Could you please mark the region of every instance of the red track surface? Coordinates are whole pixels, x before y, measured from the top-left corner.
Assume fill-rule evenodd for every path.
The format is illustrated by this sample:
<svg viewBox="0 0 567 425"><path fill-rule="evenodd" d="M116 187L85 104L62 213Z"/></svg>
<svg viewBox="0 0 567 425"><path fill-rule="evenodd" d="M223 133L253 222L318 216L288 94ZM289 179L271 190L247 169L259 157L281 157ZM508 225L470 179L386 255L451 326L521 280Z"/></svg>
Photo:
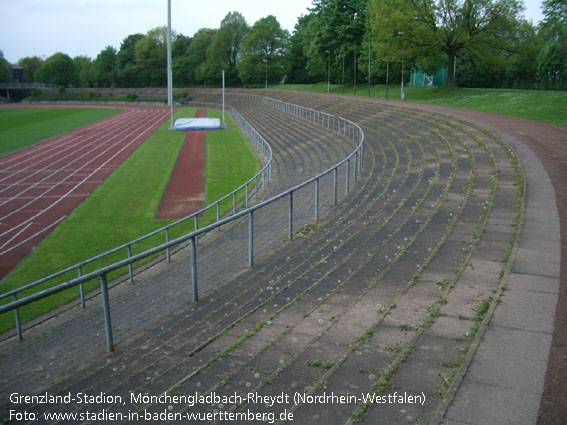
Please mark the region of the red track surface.
<svg viewBox="0 0 567 425"><path fill-rule="evenodd" d="M15 153L0 158L0 279L2 279L24 258L69 214L164 123L169 117L169 110L164 108L140 107L127 106L124 113Z"/></svg>
<svg viewBox="0 0 567 425"><path fill-rule="evenodd" d="M160 208L158 215L158 219L178 219L186 216L203 208L206 202L206 140L208 131L188 131L182 150L178 158L174 171L163 199ZM206 110L199 110L194 117L201 118L206 117Z"/></svg>

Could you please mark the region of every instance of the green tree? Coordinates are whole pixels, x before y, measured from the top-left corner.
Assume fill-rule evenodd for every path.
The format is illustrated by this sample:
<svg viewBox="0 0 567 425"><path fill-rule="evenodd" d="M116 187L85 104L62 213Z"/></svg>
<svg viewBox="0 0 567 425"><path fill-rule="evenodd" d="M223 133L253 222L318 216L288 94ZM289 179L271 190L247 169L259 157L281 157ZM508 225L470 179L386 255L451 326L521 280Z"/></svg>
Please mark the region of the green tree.
<svg viewBox="0 0 567 425"><path fill-rule="evenodd" d="M173 83L177 86L184 86L193 84L194 78L186 67L186 60L191 42L190 38L180 34L176 38L175 42L172 45L172 61Z"/></svg>
<svg viewBox="0 0 567 425"><path fill-rule="evenodd" d="M94 82L97 87L114 87L115 83L116 53L115 47L108 46L98 54L92 65L93 69Z"/></svg>
<svg viewBox="0 0 567 425"><path fill-rule="evenodd" d="M299 83L316 82L316 79L310 78L307 68L307 64L308 60L304 52L304 47L306 38L305 35L310 21L314 15L313 14L310 14L299 17L294 29L294 33L291 35L290 39L288 55L288 62L290 66L290 71L286 81L290 83Z"/></svg>
<svg viewBox="0 0 567 425"><path fill-rule="evenodd" d="M307 59L307 67L310 77L320 79L327 79L329 55L331 62L331 79L342 81L344 62L345 78L347 82L354 74L354 57L359 55L366 30L367 11L368 5L366 0L313 0L314 7L310 10L313 15L304 34L304 52Z"/></svg>
<svg viewBox="0 0 567 425"><path fill-rule="evenodd" d="M3 52L0 49L0 82L11 82L12 80L11 66L10 65L4 58Z"/></svg>
<svg viewBox="0 0 567 425"><path fill-rule="evenodd" d="M449 70L447 81L448 87L455 84L453 71L456 56L464 51L479 52L488 48L506 45L510 33L518 23L521 6L517 0L372 0L370 6L372 30L378 54L393 56L387 51L393 47L402 45L403 54L418 60L421 66L429 68L440 63L439 52L443 54Z"/></svg>
<svg viewBox="0 0 567 425"><path fill-rule="evenodd" d="M514 35L512 49L510 55L502 54L501 57L507 58L507 86L511 88L526 89L535 89L538 78L538 64L536 59L543 46L537 32L537 28L530 22L524 20L519 22Z"/></svg>
<svg viewBox="0 0 567 425"><path fill-rule="evenodd" d="M61 86L68 87L72 85L74 81L77 81L77 76L75 66L71 58L66 54L59 52L46 59L43 65L36 73L36 81L44 83L54 84Z"/></svg>
<svg viewBox="0 0 567 425"><path fill-rule="evenodd" d="M545 44L538 57L538 67L541 82L544 88L553 89L567 89L567 2L564 0L543 0L543 8L544 18L540 30L540 35Z"/></svg>
<svg viewBox="0 0 567 425"><path fill-rule="evenodd" d="M544 27L548 29L551 33L557 37L565 37L567 34L567 2L564 0L543 0L542 10L545 17L543 24Z"/></svg>
<svg viewBox="0 0 567 425"><path fill-rule="evenodd" d="M135 64L134 68L138 78L137 82L141 85L160 86L164 86L167 81L167 26L162 26L150 30L144 37L137 41L134 48L135 58ZM174 40L176 35L172 33L172 39Z"/></svg>
<svg viewBox="0 0 567 425"><path fill-rule="evenodd" d="M206 71L209 79L220 81L222 72L224 69L226 83L229 85L237 85L240 81L238 74L237 66L243 41L249 32L249 28L244 17L238 12L229 12L222 21L220 28L216 34L207 52Z"/></svg>
<svg viewBox="0 0 567 425"><path fill-rule="evenodd" d="M24 78L25 82L30 82L30 83L35 81L35 75L36 71L40 69L43 64L43 60L37 56L31 57L26 57L19 60L19 65L24 66Z"/></svg>
<svg viewBox="0 0 567 425"><path fill-rule="evenodd" d="M266 17L259 19L253 26L243 43L242 52L242 57L238 64L238 68L240 77L244 84L258 83L263 82L266 78L266 74L269 82L280 81L282 77L286 74L289 68L286 61L289 35L285 29L282 29L278 21L272 14Z"/></svg>
<svg viewBox="0 0 567 425"><path fill-rule="evenodd" d="M119 87L137 87L137 74L135 70L135 44L144 37L143 34L136 33L128 36L124 39L116 56L116 67L115 71L116 77L116 85Z"/></svg>
<svg viewBox="0 0 567 425"><path fill-rule="evenodd" d="M216 30L206 28L202 28L197 31L192 38L186 54L183 59L184 60L178 64L181 68L181 72L186 72L193 83L206 83L207 76L206 69L206 65L207 51L211 45L216 33Z"/></svg>
<svg viewBox="0 0 567 425"><path fill-rule="evenodd" d="M474 87L513 88L532 89L536 87L538 76L538 65L536 59L542 46L535 27L529 21L519 21L514 31L508 34L508 42L505 48L493 48L489 46L481 51L475 51L463 50L457 58L457 68L456 82L459 86Z"/></svg>
<svg viewBox="0 0 567 425"><path fill-rule="evenodd" d="M73 60L77 76L77 82L72 84L77 87L93 87L94 85L92 72L92 68L93 62L89 57L85 56L76 56Z"/></svg>

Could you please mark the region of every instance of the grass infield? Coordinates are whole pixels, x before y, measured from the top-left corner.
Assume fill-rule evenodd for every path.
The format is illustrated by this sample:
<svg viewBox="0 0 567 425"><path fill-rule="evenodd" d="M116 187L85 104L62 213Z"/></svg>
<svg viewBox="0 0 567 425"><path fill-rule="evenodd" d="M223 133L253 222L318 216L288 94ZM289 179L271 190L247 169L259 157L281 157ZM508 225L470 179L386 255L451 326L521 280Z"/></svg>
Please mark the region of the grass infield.
<svg viewBox="0 0 567 425"><path fill-rule="evenodd" d="M91 109L73 108L51 109L35 109L0 109L0 156L15 152L41 142L70 132L118 114L123 112L123 109L107 108Z"/></svg>
<svg viewBox="0 0 567 425"><path fill-rule="evenodd" d="M554 91L462 88L450 88L444 87L430 88L405 87L406 101L411 102L475 110L494 113L539 121L567 127L567 92ZM292 84L269 87L273 89L292 90L322 93L327 93L327 82L310 85ZM371 86L370 97L381 99L386 99L386 87L382 85ZM400 100L401 88L399 84L389 86L389 100ZM368 85L357 85L356 97L368 97ZM331 85L331 94L343 94L342 85ZM354 94L353 85L345 85L344 94L350 96Z"/></svg>
<svg viewBox="0 0 567 425"><path fill-rule="evenodd" d="M0 284L0 293L4 293L121 245L174 221L157 220L156 215L185 139L186 134L168 130L169 120L151 137L62 223ZM230 192L250 178L260 169L260 162L228 113L226 117L227 130L209 133L207 144L207 205ZM78 288L73 288L24 307L20 309L22 321L26 322L65 303L78 299ZM125 250L82 270L85 274L101 267L126 258L127 254ZM165 242L163 233L133 247L133 255ZM192 220L172 230L170 237L174 239L193 230L194 224ZM0 316L0 333L14 327L13 314L9 313ZM197 109L183 107L174 118L193 117ZM216 219L216 209L199 221L199 228ZM41 285L42 290L53 284L76 278L77 274L73 272L48 285ZM232 200L222 205L221 213L227 212L232 206ZM99 286L98 281L85 284L86 290L91 290ZM127 272L124 268L109 276L109 280ZM20 298L37 291L31 290L21 294ZM219 116L217 111L209 111L209 116Z"/></svg>

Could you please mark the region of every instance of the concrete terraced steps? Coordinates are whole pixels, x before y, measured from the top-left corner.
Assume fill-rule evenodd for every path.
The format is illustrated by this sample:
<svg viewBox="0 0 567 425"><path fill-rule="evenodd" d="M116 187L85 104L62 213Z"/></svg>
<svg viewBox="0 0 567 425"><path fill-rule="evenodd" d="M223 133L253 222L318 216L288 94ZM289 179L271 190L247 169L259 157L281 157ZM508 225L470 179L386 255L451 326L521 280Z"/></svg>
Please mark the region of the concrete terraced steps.
<svg viewBox="0 0 567 425"><path fill-rule="evenodd" d="M286 409L296 424L399 423L425 423L433 414L460 365L490 298L495 299L516 232L517 200L522 187L509 152L496 137L452 118L351 101L339 102L323 97L272 91L271 96L349 118L363 127L367 144L363 172L356 185L308 236L286 243L248 269L215 286L196 304L188 303L142 328L132 330L119 342L116 353L92 357L79 374L60 371L60 377L30 384L56 393L101 392L127 397L129 393L214 394L220 396L254 392L263 396L304 393L314 396L328 394L357 396L356 403L279 403L274 406L251 402L235 405L179 405L97 406L112 412L140 411L181 413L252 412L278 415ZM288 175L304 171L306 164L325 166L325 155L340 154L339 142L319 153L300 138L310 127L302 121L300 133L284 127L290 116L277 120L278 112L227 97L257 129L273 118L274 122L262 128L281 144L290 161L279 161L280 185ZM134 287L142 293L165 282L186 279L187 269L174 265L162 270L160 265L149 270ZM424 404L365 404L360 394L392 395L396 392L422 397ZM312 194L305 192L304 219L308 220ZM228 227L221 232L240 238L239 226ZM220 238L202 243L220 250ZM70 412L69 406L60 406L49 411ZM85 412L87 408L74 406L74 411ZM266 217L276 230L280 225ZM127 297L127 291L120 289L120 297Z"/></svg>

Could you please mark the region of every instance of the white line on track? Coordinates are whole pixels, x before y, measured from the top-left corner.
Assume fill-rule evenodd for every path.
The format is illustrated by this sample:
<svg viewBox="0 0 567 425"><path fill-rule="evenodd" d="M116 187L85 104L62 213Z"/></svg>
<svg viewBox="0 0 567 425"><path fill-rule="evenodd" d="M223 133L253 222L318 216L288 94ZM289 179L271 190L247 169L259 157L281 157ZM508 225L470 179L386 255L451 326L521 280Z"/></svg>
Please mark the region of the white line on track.
<svg viewBox="0 0 567 425"><path fill-rule="evenodd" d="M66 218L66 214L54 222L45 227L31 236L22 241L21 241L17 244L12 246L6 250L4 251L0 251L0 256L4 255L24 244L44 233L57 225L63 220ZM34 223L30 223L31 226Z"/></svg>
<svg viewBox="0 0 567 425"><path fill-rule="evenodd" d="M27 168L21 166L31 161L32 166L37 165L38 160L50 158L48 154L54 151L59 154L66 148L72 148L76 143L76 132L86 129L92 130L93 132L102 131L106 131L113 126L121 126L124 113L133 113L128 108L125 112L113 117L72 132L40 143L21 151L10 154L0 159L0 164L4 171L10 171L15 168L16 172L27 171ZM9 164L13 164L10 168Z"/></svg>
<svg viewBox="0 0 567 425"><path fill-rule="evenodd" d="M108 134L117 129L124 129L124 122L137 123L143 123L147 120L146 113L141 116L142 112L138 109L127 109L125 113L91 125L62 136L47 141L31 147L23 151L12 154L0 159L0 167L4 171L9 171L15 168L15 172L11 173L0 179L0 183L13 176L20 174L25 176L24 180L31 177L39 171L41 171L50 164L55 164L51 161L53 157L61 156L64 152L72 152L71 155L77 153L77 146L86 147L90 146L89 141L96 141L101 132ZM33 169L43 163L48 163L44 168ZM89 129L89 134L77 134L85 129ZM5 167L9 162L15 162L14 167ZM81 141L81 145L76 144L79 137ZM157 112L149 110L153 115ZM47 155L45 154L53 152L53 154Z"/></svg>
<svg viewBox="0 0 567 425"><path fill-rule="evenodd" d="M59 184L65 182L70 176L78 174L82 171L90 169L88 166L106 152L111 149L131 134L130 130L139 128L141 123L147 123L148 117L142 117L141 121L136 121L127 127L122 129L117 133L110 137L98 134L95 140L84 148L92 148L70 162L66 162L66 168L61 169L66 172L72 171L70 165L80 161L87 157L92 156L94 151L101 149L108 145L111 141L125 134L127 135L106 149L106 150L78 168L64 179L59 181L55 185L51 183L50 187L55 187ZM15 199L32 189L37 187L59 172L60 171L54 171L40 180L35 182L17 194L9 197L10 200ZM18 185L22 185L27 177L17 182L13 182L10 186L0 190L1 194L10 188ZM76 150L70 154L65 156L50 164L51 166L63 161L69 157L77 154ZM161 113L160 116L154 120L151 125L155 125L156 121L161 119ZM101 140L106 140L102 143L97 143ZM0 206L2 206L7 202L2 202Z"/></svg>
<svg viewBox="0 0 567 425"><path fill-rule="evenodd" d="M157 118L153 119L149 127L139 134L126 145L109 158L102 164L84 178L54 202L40 212L22 222L1 234L0 233L0 238L16 230L37 218L54 207L67 197L71 196L72 192L76 190L81 185L87 181L90 177L104 167L118 155L121 153L149 131L155 131L155 126L161 122L161 120L168 114L161 114L157 116ZM0 219L4 219L20 211L23 207L22 207L6 215ZM0 253L2 255L9 251L8 250ZM32 203L33 201L26 203L26 206Z"/></svg>
<svg viewBox="0 0 567 425"><path fill-rule="evenodd" d="M104 139L108 133L108 130L101 137L101 133L91 136L92 141L88 144L84 144L84 140L78 150L76 145L70 148L74 148L70 153L59 158L54 162L49 163L45 168L50 168L59 163L64 163L65 165L64 171L68 171L70 165L79 161L90 154L94 151L108 144L108 142L133 129L139 128L140 123L144 123L147 121L147 117L141 117L137 120L128 122L128 127L120 127L120 131L111 137ZM0 194L9 189L30 179L44 170L40 169L30 174L27 174L21 179L0 190ZM22 192L11 197L14 198L24 193L37 185L47 180L59 171L53 171L48 175L35 183ZM81 151L87 151L70 162L63 162L70 157L74 156ZM106 140L100 145L100 140ZM86 149L92 149L89 151Z"/></svg>
<svg viewBox="0 0 567 425"><path fill-rule="evenodd" d="M33 221L32 223L28 223L25 227L18 232L11 238L5 242L1 247L0 245L0 250L7 246L7 245L15 239L21 234L27 230L31 225L32 227Z"/></svg>

